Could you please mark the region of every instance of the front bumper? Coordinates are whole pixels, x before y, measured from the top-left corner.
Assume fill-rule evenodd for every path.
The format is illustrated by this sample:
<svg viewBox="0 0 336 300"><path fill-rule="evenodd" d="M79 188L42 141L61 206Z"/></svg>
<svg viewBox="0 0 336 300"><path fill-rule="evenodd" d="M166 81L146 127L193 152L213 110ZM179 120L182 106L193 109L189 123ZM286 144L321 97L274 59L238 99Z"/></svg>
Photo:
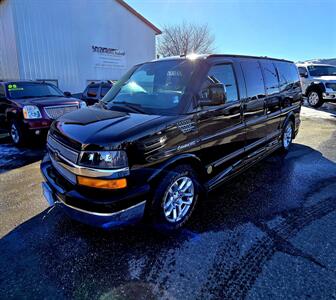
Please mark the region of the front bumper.
<svg viewBox="0 0 336 300"><path fill-rule="evenodd" d="M336 91L327 91L323 93L322 96L324 100L329 101L336 101Z"/></svg>
<svg viewBox="0 0 336 300"><path fill-rule="evenodd" d="M53 120L49 119L36 119L28 120L24 119L23 122L24 125L27 129L32 130L45 129L49 129Z"/></svg>
<svg viewBox="0 0 336 300"><path fill-rule="evenodd" d="M129 224L141 220L144 214L146 203L146 198L149 191L149 184L132 190L129 190L122 195L113 194L108 196L97 193L93 196L81 191L77 191L61 177L54 168L51 163L49 156L46 156L41 164L41 172L46 182L42 182L42 187L44 196L50 205L60 205L69 216L77 221L101 228L107 228Z"/></svg>

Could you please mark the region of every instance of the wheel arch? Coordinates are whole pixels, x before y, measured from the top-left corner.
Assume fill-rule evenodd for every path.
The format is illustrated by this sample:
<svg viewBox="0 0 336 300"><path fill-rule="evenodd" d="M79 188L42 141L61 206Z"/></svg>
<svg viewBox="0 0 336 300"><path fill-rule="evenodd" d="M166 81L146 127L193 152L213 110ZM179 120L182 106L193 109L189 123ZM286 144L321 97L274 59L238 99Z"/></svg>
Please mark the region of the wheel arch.
<svg viewBox="0 0 336 300"><path fill-rule="evenodd" d="M12 121L12 120L19 121L20 119L18 112L15 110L7 110L6 113L6 120L8 123Z"/></svg>
<svg viewBox="0 0 336 300"><path fill-rule="evenodd" d="M290 111L292 112L288 113L286 117L285 118L285 119L282 124L282 128L281 126L282 129L285 128L286 124L290 121L292 121L294 128L293 128L295 132L295 116L294 112Z"/></svg>
<svg viewBox="0 0 336 300"><path fill-rule="evenodd" d="M316 91L320 93L323 93L325 91L325 87L324 87L323 83L319 82L314 82L312 83L308 86L306 90L305 95L308 96L308 94L312 91Z"/></svg>
<svg viewBox="0 0 336 300"><path fill-rule="evenodd" d="M203 183L204 178L205 180L206 173L205 169L202 163L200 158L197 155L193 154L182 154L180 155L172 158L165 162L148 178L148 182L149 184L153 184L157 182L160 178L170 170L179 165L184 165L182 164L190 165L195 171L200 178L200 179Z"/></svg>

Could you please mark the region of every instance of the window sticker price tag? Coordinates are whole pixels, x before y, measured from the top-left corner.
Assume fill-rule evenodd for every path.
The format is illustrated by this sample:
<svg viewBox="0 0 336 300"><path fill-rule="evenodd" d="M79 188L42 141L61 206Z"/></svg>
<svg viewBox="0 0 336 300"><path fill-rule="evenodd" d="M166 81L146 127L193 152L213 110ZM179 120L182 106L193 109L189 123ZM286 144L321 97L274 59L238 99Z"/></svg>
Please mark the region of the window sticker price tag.
<svg viewBox="0 0 336 300"><path fill-rule="evenodd" d="M15 84L9 84L8 87L8 91L20 91L25 90L21 87L19 87Z"/></svg>

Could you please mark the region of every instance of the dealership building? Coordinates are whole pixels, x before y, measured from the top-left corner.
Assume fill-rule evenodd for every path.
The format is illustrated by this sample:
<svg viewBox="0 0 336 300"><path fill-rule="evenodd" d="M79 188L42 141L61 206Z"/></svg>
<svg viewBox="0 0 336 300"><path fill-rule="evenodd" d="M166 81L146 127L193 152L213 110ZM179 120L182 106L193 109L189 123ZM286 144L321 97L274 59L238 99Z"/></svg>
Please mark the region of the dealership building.
<svg viewBox="0 0 336 300"><path fill-rule="evenodd" d="M88 83L93 81L118 80L132 65L154 59L156 55L156 35L162 33L159 29L122 0L50 0L46 1L38 0L0 0L0 80L12 79L29 80L43 80L52 82L65 91L76 93L82 91Z"/></svg>

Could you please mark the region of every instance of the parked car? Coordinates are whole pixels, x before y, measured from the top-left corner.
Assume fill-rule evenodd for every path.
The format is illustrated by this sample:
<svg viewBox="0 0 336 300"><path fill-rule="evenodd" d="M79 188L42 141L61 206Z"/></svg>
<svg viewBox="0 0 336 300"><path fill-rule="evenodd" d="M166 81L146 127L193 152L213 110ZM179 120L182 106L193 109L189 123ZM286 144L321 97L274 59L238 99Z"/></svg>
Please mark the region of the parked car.
<svg viewBox="0 0 336 300"><path fill-rule="evenodd" d="M59 203L70 216L82 222L104 227L126 223L145 216L155 224L173 230L184 225L190 217L200 197L278 149L284 152L288 150L299 129L300 121L299 117L302 101L302 95L298 70L293 62L268 58L222 55L203 55L195 57L177 57L159 60L135 66L117 83L99 105L65 115L52 124L48 138L48 153L41 164L41 170L45 180L43 184L44 195L50 204Z"/></svg>
<svg viewBox="0 0 336 300"><path fill-rule="evenodd" d="M78 99L71 98L71 94L67 92L64 93L55 86L49 83L33 81L9 81L5 82L0 82L0 127L9 131L11 137L14 144L19 146L29 142L31 137L35 136L46 135L52 121L66 113L77 109L86 106L85 102Z"/></svg>
<svg viewBox="0 0 336 300"><path fill-rule="evenodd" d="M107 93L111 88L113 85L113 81L108 81L104 82L101 82L97 83L93 82L88 85L82 94L81 99L86 102L88 106L94 105L95 104L99 102Z"/></svg>
<svg viewBox="0 0 336 300"><path fill-rule="evenodd" d="M300 74L303 94L307 97L308 104L312 107L317 108L323 105L324 102L336 101L336 66L321 64L305 63L303 64L297 64Z"/></svg>

